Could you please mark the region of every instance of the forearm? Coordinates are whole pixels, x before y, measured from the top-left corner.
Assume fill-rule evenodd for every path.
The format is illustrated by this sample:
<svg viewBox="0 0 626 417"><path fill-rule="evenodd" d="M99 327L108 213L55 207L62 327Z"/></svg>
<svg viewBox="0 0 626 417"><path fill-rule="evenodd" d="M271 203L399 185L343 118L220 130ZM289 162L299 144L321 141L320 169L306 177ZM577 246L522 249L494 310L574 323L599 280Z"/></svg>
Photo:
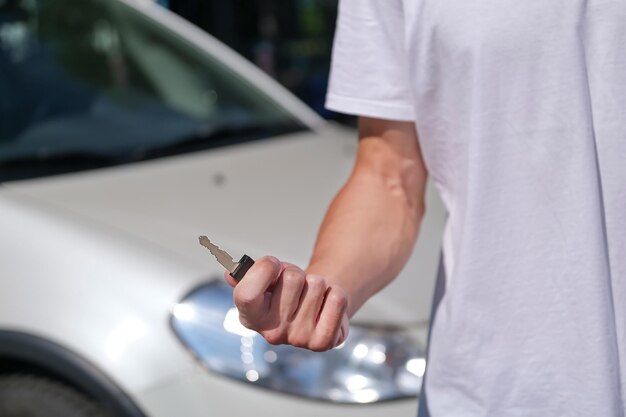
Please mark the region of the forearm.
<svg viewBox="0 0 626 417"><path fill-rule="evenodd" d="M426 173L420 158L416 161L414 149L394 145L398 135L415 135L412 131L386 131L384 137L368 135L368 131L362 132L355 168L349 180L331 204L321 227L310 264L306 272L324 276L329 284L342 286L349 294L349 316L353 315L366 300L396 277L410 256L424 211L423 200Z"/></svg>
<svg viewBox="0 0 626 417"><path fill-rule="evenodd" d="M367 299L396 276L407 261L414 243L422 216L426 173L420 152L414 125L410 123L361 118L359 127L360 139L356 165L350 179L331 204L321 228L310 265L307 272L294 265L283 263L272 257L259 258L241 281L237 282L228 274L224 277L234 288L234 301L243 325L258 332L272 344L289 344L318 351L325 351L342 343L348 335L349 319Z"/></svg>

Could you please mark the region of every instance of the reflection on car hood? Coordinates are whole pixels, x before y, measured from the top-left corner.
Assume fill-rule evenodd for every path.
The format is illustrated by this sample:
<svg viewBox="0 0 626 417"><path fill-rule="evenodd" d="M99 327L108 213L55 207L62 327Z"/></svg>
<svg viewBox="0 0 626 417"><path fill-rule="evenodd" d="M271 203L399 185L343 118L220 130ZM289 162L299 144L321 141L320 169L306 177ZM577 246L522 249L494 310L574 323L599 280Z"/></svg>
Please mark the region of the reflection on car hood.
<svg viewBox="0 0 626 417"><path fill-rule="evenodd" d="M220 268L207 251L198 245L197 236L204 233L238 259L244 252L254 258L269 254L305 267L310 255L319 225L329 202L350 173L356 146L355 133L332 129L329 134L301 133L268 140L99 170L34 180L5 184L5 191L22 194L124 233L131 238L164 248L175 258L196 268L201 276L209 277L219 275ZM395 323L424 322L428 317L439 244L439 234L443 216L438 204L431 224L423 227L427 235L422 237L415 256L399 280L374 298L357 316L358 320Z"/></svg>

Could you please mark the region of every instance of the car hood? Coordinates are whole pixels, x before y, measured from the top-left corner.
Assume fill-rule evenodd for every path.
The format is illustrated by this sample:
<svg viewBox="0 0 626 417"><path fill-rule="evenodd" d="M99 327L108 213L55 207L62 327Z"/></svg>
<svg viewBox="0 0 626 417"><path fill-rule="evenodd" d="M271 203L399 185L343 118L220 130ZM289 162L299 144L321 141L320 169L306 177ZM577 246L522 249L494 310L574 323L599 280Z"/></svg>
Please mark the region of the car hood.
<svg viewBox="0 0 626 417"><path fill-rule="evenodd" d="M236 260L244 253L254 257L270 254L305 267L311 252L319 225L329 202L349 175L355 155L356 135L353 131L331 128L318 132L304 132L266 140L98 170L4 184L4 192L19 194L42 206L48 206L72 216L104 226L98 230L112 230L128 239L147 245L158 245L163 253L197 272L194 276L178 278L189 291L203 280L221 277L221 269L207 251L198 244L197 236L205 234L231 253ZM369 322L402 323L426 322L430 311L430 298L438 257L440 227L443 215L437 202L433 219L425 226L428 236L422 236L415 255L400 279L378 295L358 313L356 319Z"/></svg>

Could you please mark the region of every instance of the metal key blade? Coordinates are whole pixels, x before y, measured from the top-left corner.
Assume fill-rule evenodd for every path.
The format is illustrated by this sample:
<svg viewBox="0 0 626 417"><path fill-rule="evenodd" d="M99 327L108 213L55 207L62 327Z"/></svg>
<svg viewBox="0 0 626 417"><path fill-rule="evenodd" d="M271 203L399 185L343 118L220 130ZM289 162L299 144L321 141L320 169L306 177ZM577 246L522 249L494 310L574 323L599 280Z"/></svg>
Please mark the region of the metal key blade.
<svg viewBox="0 0 626 417"><path fill-rule="evenodd" d="M232 258L226 251L222 250L217 246L210 242L207 236L199 236L199 243L203 246L207 248L216 258L219 263L232 274L238 264L234 262Z"/></svg>

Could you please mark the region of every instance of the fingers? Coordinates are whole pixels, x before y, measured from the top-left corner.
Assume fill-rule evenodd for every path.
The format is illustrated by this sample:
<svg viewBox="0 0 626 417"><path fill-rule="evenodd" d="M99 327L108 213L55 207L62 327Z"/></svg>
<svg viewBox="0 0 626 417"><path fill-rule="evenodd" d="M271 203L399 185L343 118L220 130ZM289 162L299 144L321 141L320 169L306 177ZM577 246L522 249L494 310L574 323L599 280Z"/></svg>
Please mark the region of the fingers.
<svg viewBox="0 0 626 417"><path fill-rule="evenodd" d="M335 346L339 346L341 344L346 341L349 334L349 319L347 313L347 307L346 310L346 314L344 314L340 328L340 330L338 334L337 333L337 338L335 342Z"/></svg>
<svg viewBox="0 0 626 417"><path fill-rule="evenodd" d="M266 294L268 290L277 280L281 271L281 264L276 258L270 257L264 257L255 262L255 263L246 274L245 278L236 284L234 291L234 301L240 313L240 319L245 326L254 329L258 329L269 309L270 301L270 297Z"/></svg>
<svg viewBox="0 0 626 417"><path fill-rule="evenodd" d="M234 289L234 300L239 312L240 321L244 326L257 331L271 344L289 344L317 351L329 350L346 340L348 330L348 319L347 315L348 295L341 287L334 286L329 287L324 278L318 275L308 275L301 269L291 264L281 263L273 257L265 257L258 260L247 273L245 278L238 283L227 273L225 279Z"/></svg>
<svg viewBox="0 0 626 417"><path fill-rule="evenodd" d="M302 298L301 305L296 317L290 325L288 343L315 351L325 351L331 349L340 344L347 338L349 322L347 313L348 307L348 293L338 286L327 287L325 282L320 276L307 276Z"/></svg>
<svg viewBox="0 0 626 417"><path fill-rule="evenodd" d="M270 315L278 319L282 323L286 324L293 320L295 314L298 309L305 282L305 273L301 269L294 266L287 266L284 270L272 295L270 311Z"/></svg>
<svg viewBox="0 0 626 417"><path fill-rule="evenodd" d="M310 349L316 351L326 351L342 343L347 335L347 328L348 320L346 312L348 305L348 300L346 292L342 289L338 287L330 287L327 292L321 312L310 342Z"/></svg>
<svg viewBox="0 0 626 417"><path fill-rule="evenodd" d="M307 275L305 281L304 288L301 297L300 306L293 321L294 326L298 327L300 331L307 333L311 332L315 326L319 315L320 309L323 303L327 287L325 280L321 276L315 275Z"/></svg>

